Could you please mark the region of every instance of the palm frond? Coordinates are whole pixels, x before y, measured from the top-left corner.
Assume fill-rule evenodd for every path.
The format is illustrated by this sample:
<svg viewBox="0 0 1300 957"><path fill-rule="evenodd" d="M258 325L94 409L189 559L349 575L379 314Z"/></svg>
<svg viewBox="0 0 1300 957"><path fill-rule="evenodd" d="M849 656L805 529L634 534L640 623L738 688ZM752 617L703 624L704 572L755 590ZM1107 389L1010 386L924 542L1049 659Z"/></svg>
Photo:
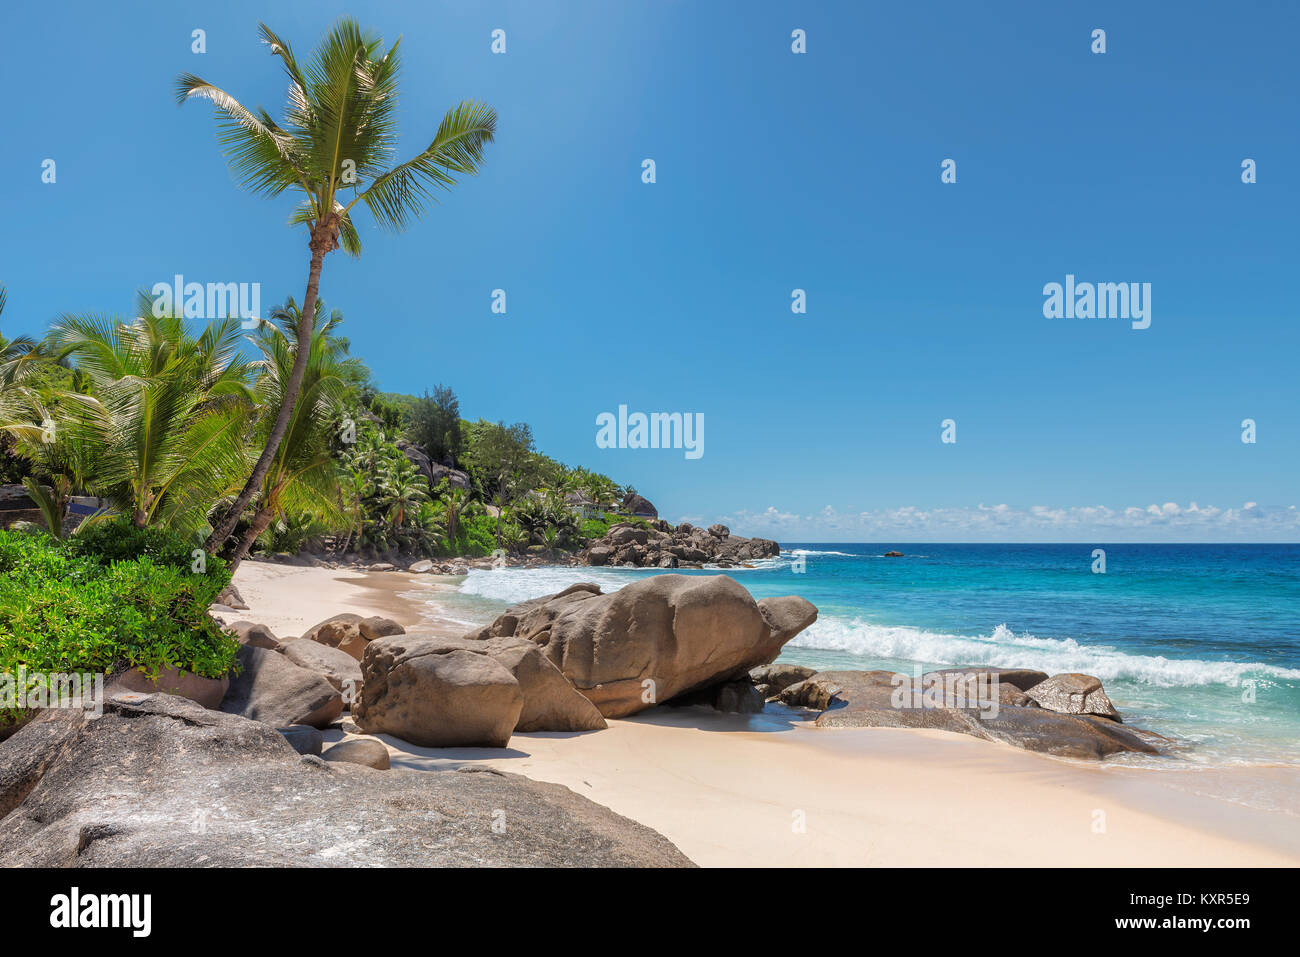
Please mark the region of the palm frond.
<svg viewBox="0 0 1300 957"><path fill-rule="evenodd" d="M382 175L345 208L349 211L359 202L364 202L381 225L392 230L404 229L412 216L422 213L426 203L435 200L433 189L449 189L457 184L456 175L476 175L482 160L484 146L494 140L497 118L495 109L476 101L464 101L446 113L432 142L421 154Z"/></svg>

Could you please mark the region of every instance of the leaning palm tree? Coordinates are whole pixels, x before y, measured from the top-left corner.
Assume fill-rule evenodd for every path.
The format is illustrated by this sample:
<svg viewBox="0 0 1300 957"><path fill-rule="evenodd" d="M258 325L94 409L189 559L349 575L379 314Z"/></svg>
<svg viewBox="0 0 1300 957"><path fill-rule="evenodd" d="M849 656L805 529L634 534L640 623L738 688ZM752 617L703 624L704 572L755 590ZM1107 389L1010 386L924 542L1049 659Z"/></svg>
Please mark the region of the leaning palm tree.
<svg viewBox="0 0 1300 957"><path fill-rule="evenodd" d="M232 567L237 567L266 528L290 511L307 512L332 519L342 518L343 508L330 441L337 412L346 393L350 370L360 363L347 355L346 343L332 334L343 318L337 311L313 331L302 387L288 429L267 472L253 519L232 556ZM296 360L297 334L303 316L292 299L272 312L272 321L263 324L255 342L263 357L254 364L258 379L256 389L258 407L270 409L280 405ZM271 427L267 421L258 433L263 434Z"/></svg>
<svg viewBox="0 0 1300 957"><path fill-rule="evenodd" d="M239 353L240 321L232 318L209 324L196 338L190 335L183 319L172 315L154 316L148 296L141 293L138 318L125 322L93 316L63 316L52 326L48 340L60 356L70 357L90 382L89 395L64 393L57 430L96 450L87 483L109 497L139 527L161 523L185 535L201 534L211 508L234 474L242 474L249 464L243 441L253 400L246 381L247 366Z"/></svg>
<svg viewBox="0 0 1300 957"><path fill-rule="evenodd" d="M260 488L287 430L305 372L324 257L340 246L353 257L360 254L361 242L351 214L362 203L381 226L398 232L422 212L437 190L454 187L457 175L476 175L486 144L494 139L496 111L478 101L463 101L446 112L430 145L409 161L392 166L397 140L396 106L400 40L384 51L380 37L362 30L354 19L340 19L305 66L300 66L289 45L262 23L260 37L281 61L289 82L288 101L282 125L264 109L249 110L223 89L188 73L177 77L178 102L197 96L211 100L219 118L219 138L234 173L245 188L274 197L291 188L300 192L300 203L289 224L307 226L310 258L294 367L284 389L284 400L246 485L206 541L209 551L219 550Z"/></svg>

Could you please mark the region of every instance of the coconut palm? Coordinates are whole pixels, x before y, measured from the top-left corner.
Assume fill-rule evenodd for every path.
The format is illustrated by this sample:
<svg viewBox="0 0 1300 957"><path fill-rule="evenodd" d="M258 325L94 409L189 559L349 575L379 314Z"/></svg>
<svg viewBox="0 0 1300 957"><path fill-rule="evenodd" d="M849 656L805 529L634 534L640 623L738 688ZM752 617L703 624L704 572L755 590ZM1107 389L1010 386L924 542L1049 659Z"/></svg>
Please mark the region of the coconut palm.
<svg viewBox="0 0 1300 957"><path fill-rule="evenodd" d="M447 538L453 543L456 539L461 518L465 515L469 502L469 493L467 489L450 485L449 480L444 478L436 490L439 499L444 508Z"/></svg>
<svg viewBox="0 0 1300 957"><path fill-rule="evenodd" d="M352 215L357 204L364 204L379 225L397 232L422 213L437 191L455 186L457 175L476 175L487 143L494 139L496 111L477 101L463 101L445 113L430 145L411 160L392 166L397 140L398 41L385 51L380 36L361 30L355 19L343 18L329 31L308 63L300 66L289 44L262 23L260 37L281 61L290 85L283 124L276 122L265 109L249 110L226 91L189 73L177 78L178 102L197 96L211 100L219 118L219 139L234 174L245 188L273 197L291 188L300 193L300 203L289 224L307 226L310 259L294 366L284 388L284 400L246 485L207 540L209 551L220 548L253 498L264 486L265 476L286 433L306 369L324 256L340 247L356 257L362 246Z"/></svg>
<svg viewBox="0 0 1300 957"><path fill-rule="evenodd" d="M392 529L399 529L407 525L415 515L421 503L427 502L429 497L420 473L403 457L395 460L381 468L378 480L378 503L383 510Z"/></svg>
<svg viewBox="0 0 1300 957"><path fill-rule="evenodd" d="M249 464L243 441L253 398L246 382L247 364L239 355L240 320L230 318L209 324L197 338L190 336L182 319L173 315L154 316L148 296L141 294L139 317L129 322L94 316L62 316L53 326L48 339L60 357L70 357L90 382L90 395L64 393L55 433L68 432L68 441L89 444L94 450L86 483L106 495L140 527L160 522L184 534L197 534L205 527L211 505ZM32 441L41 423L29 426L25 439Z"/></svg>
<svg viewBox="0 0 1300 957"><path fill-rule="evenodd" d="M360 540L365 524L365 502L370 490L370 484L365 474L359 470L341 469L338 482L340 488L342 517L345 524L345 535L339 551L345 554L352 542Z"/></svg>
<svg viewBox="0 0 1300 957"><path fill-rule="evenodd" d="M35 367L35 360L42 356L36 344L31 338L24 336L8 339L0 334L0 428L4 428L22 418L24 412L29 410L34 397L27 392L27 386ZM6 288L0 284L0 316L4 312L7 296Z"/></svg>
<svg viewBox="0 0 1300 957"><path fill-rule="evenodd" d="M259 506L232 557L232 567L236 567L267 528L292 510L335 518L341 516L342 506L335 465L329 446L336 414L347 389L348 371L358 363L346 355L346 343L332 334L343 320L336 311L313 331L309 357L288 429L267 472L258 499ZM255 363L257 406L267 409L279 407L296 361L297 333L303 316L293 299L273 311L271 321L264 323L254 340L263 357ZM271 428L272 422L265 420L259 426L259 437Z"/></svg>

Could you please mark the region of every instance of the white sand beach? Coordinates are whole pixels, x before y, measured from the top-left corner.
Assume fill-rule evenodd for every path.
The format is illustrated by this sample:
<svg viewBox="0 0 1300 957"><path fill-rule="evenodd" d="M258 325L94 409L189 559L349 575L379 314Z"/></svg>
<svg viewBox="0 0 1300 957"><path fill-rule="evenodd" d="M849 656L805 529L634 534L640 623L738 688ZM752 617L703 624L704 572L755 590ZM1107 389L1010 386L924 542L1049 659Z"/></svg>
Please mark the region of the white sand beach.
<svg viewBox="0 0 1300 957"><path fill-rule="evenodd" d="M692 860L703 866L1186 866L1294 866L1300 863L1300 806L1278 806L1276 795L1300 794L1300 769L1257 767L1223 770L1149 770L1066 761L947 732L874 728L818 729L794 712L770 705L762 716L723 715L704 708L658 708L629 719L612 720L604 732L515 734L508 749L427 749L384 736L394 766L435 771L473 763L557 783L665 834ZM245 562L235 580L251 610L238 616L269 625L280 636L294 635L341 611L388 616L409 627L419 624L438 580L399 572L373 573Z"/></svg>

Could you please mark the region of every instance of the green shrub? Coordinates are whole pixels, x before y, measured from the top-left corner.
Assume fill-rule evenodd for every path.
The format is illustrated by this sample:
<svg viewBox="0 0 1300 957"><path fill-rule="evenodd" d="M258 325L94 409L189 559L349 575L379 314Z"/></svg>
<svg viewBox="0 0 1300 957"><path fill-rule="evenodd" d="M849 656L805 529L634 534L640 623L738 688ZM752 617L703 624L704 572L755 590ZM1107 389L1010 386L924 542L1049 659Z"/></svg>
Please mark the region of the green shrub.
<svg viewBox="0 0 1300 957"><path fill-rule="evenodd" d="M456 556L479 557L490 555L498 546L496 536L496 518L485 514L462 517L458 525L455 541L447 542L441 551L447 555Z"/></svg>
<svg viewBox="0 0 1300 957"><path fill-rule="evenodd" d="M230 581L230 572L223 561L207 555L204 569L196 572L190 544L157 529L135 529L123 523L111 523L61 543L45 535L0 530L0 672L14 673L22 665L30 672L101 673L135 666L152 675L169 666L205 677L221 677L233 669L238 643L209 617L206 610ZM0 711L0 728L19 715Z"/></svg>

